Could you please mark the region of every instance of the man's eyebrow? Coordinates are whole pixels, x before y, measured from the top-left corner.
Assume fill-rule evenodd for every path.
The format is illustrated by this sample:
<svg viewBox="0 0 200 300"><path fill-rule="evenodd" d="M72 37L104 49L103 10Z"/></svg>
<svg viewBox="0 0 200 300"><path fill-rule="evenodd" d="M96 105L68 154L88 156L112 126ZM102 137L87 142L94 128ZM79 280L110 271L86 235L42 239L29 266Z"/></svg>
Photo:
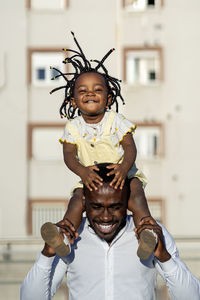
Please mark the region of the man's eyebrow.
<svg viewBox="0 0 200 300"><path fill-rule="evenodd" d="M97 202L90 202L90 204L98 206L102 206L102 204Z"/></svg>
<svg viewBox="0 0 200 300"><path fill-rule="evenodd" d="M117 202L119 203L114 203L110 205L110 207L123 206L123 203L121 202Z"/></svg>

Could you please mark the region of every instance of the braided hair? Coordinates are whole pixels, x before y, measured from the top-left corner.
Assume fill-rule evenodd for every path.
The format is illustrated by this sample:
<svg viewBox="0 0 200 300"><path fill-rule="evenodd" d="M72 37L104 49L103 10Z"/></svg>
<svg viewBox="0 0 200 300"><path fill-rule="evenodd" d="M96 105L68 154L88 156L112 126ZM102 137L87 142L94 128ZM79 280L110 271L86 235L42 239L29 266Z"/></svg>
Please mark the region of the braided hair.
<svg viewBox="0 0 200 300"><path fill-rule="evenodd" d="M79 50L79 51L74 50L70 49L64 49L62 50L72 52L72 56L64 59L63 63L66 64L68 63L72 65L74 69L74 72L68 73L64 73L57 69L51 66L50 69L54 69L59 74L51 79L53 80L61 76L62 76L66 82L66 85L61 86L54 89L49 93L51 94L61 89L65 89L64 100L59 110L61 118L66 117L69 119L73 119L75 115L77 108L73 108L71 101L72 96L73 98L75 83L79 76L85 73L90 72L94 72L99 74L104 77L108 92L111 95L112 99L111 103L109 105L109 109L114 103L116 107L116 112L118 112L118 107L117 96L121 99L123 104L125 104L124 100L121 94L121 88L119 83L121 81L109 75L107 70L103 64L107 57L116 49L110 49L106 54L100 61L96 60L87 60L73 32L70 32L73 36L75 42ZM97 63L96 67L92 67L90 62L94 62ZM80 111L78 109L78 115L80 115ZM99 69L102 69L103 72L100 72ZM68 78L71 77L71 79Z"/></svg>

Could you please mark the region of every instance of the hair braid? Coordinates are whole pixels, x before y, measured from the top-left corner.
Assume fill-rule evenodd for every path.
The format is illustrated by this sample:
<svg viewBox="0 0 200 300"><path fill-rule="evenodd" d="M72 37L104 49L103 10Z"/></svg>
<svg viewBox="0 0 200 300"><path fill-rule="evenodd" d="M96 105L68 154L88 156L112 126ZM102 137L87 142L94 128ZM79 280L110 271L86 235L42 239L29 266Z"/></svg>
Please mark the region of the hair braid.
<svg viewBox="0 0 200 300"><path fill-rule="evenodd" d="M118 103L117 98L119 97L122 101L123 104L125 104L124 100L121 94L121 88L119 82L122 81L109 75L107 70L105 66L104 67L104 62L115 49L113 48L109 50L106 54L100 61L95 59L96 60L87 60L73 32L70 32L73 36L75 42L79 50L79 51L74 50L70 49L62 49L65 51L75 53L69 57L66 57L63 61L64 64L70 64L74 67L74 72L64 73L53 67L49 67L60 73L51 79L53 80L59 77L63 77L66 82L66 85L55 88L49 93L51 94L61 89L65 88L64 99L59 111L61 118L66 117L70 119L74 118L76 111L79 116L81 114L78 109L74 109L72 105L71 100L74 94L75 83L79 76L83 74L88 72L92 72L97 73L104 77L107 88L109 94L111 94L112 99L109 109L115 103L117 113L118 111ZM97 66L93 68L91 65L90 61L97 63ZM102 72L99 71L100 67L102 70ZM70 80L68 76L72 77Z"/></svg>

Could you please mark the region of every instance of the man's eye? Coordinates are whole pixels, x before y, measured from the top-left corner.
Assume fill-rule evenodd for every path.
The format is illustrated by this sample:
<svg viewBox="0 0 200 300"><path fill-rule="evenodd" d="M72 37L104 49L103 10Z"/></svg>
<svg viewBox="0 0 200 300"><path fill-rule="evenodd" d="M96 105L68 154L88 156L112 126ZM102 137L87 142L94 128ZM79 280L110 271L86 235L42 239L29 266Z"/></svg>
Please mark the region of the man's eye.
<svg viewBox="0 0 200 300"><path fill-rule="evenodd" d="M122 207L120 206L114 206L113 205L112 210L118 210Z"/></svg>
<svg viewBox="0 0 200 300"><path fill-rule="evenodd" d="M87 91L85 90L79 90L79 93L85 93Z"/></svg>
<svg viewBox="0 0 200 300"><path fill-rule="evenodd" d="M101 88L97 88L96 90L95 88L95 92L101 92L103 90Z"/></svg>
<svg viewBox="0 0 200 300"><path fill-rule="evenodd" d="M101 206L96 205L92 205L92 208L96 210L102 209L101 208Z"/></svg>

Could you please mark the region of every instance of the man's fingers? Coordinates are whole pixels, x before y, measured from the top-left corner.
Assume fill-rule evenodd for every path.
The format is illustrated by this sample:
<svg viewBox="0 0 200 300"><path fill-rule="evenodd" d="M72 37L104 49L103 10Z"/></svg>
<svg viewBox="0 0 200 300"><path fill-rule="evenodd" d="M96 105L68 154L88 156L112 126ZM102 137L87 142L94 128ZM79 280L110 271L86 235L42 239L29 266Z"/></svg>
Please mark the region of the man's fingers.
<svg viewBox="0 0 200 300"><path fill-rule="evenodd" d="M145 216L147 217L143 217L141 221L139 223L140 227L141 226L144 224L153 224L151 225L156 224L157 224L155 220L150 216Z"/></svg>
<svg viewBox="0 0 200 300"><path fill-rule="evenodd" d="M153 230L154 232L159 234L160 235L162 234L162 230L160 226L159 225L155 225L145 224L142 226L137 228L137 235L140 236L141 232L146 229Z"/></svg>
<svg viewBox="0 0 200 300"><path fill-rule="evenodd" d="M75 232L75 230L74 226L71 222L71 221L67 219L63 219L62 221L56 223L55 225L59 227L66 228L64 227L71 228L69 229Z"/></svg>
<svg viewBox="0 0 200 300"><path fill-rule="evenodd" d="M60 227L61 234L62 233L66 235L68 234L72 237L70 238L75 238L75 232L73 231L68 227L69 228L64 227Z"/></svg>
<svg viewBox="0 0 200 300"><path fill-rule="evenodd" d="M65 234L67 237L70 244L73 244L74 242L74 240L68 232L65 233Z"/></svg>

